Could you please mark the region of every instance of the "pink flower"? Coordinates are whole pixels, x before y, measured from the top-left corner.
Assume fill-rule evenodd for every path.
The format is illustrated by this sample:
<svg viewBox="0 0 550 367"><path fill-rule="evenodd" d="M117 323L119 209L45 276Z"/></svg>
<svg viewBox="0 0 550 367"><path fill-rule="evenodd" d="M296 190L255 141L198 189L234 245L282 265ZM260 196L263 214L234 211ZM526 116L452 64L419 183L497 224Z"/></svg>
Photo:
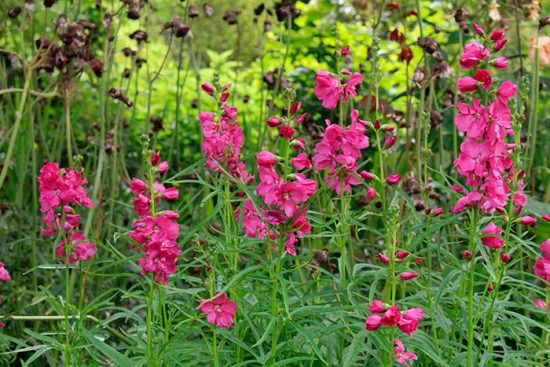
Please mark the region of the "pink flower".
<svg viewBox="0 0 550 367"><path fill-rule="evenodd" d="M394 305L395 306L392 306L382 315L381 324L388 327L392 327L398 323L401 320L402 316L398 306Z"/></svg>
<svg viewBox="0 0 550 367"><path fill-rule="evenodd" d="M509 66L509 62L507 58L503 56L501 56L492 60L491 63L493 65L498 69L504 69L508 67Z"/></svg>
<svg viewBox="0 0 550 367"><path fill-rule="evenodd" d="M498 28L497 28L492 32L490 37L492 41L497 41L503 39L504 39L505 35L506 35L504 31Z"/></svg>
<svg viewBox="0 0 550 367"><path fill-rule="evenodd" d="M462 77L458 79L458 88L460 92L465 93L469 92L473 92L477 90L478 81L472 77Z"/></svg>
<svg viewBox="0 0 550 367"><path fill-rule="evenodd" d="M464 53L461 55L460 62L461 67L465 69L469 69L474 67L478 65L480 61L487 59L490 55L490 52L482 45L476 41L473 41L465 46Z"/></svg>
<svg viewBox="0 0 550 367"><path fill-rule="evenodd" d="M535 306L542 309L550 309L550 302L546 302L539 298L536 298L534 302Z"/></svg>
<svg viewBox="0 0 550 367"><path fill-rule="evenodd" d="M201 88L208 94L212 96L215 89L213 85L210 83L206 82L202 84L201 83Z"/></svg>
<svg viewBox="0 0 550 367"><path fill-rule="evenodd" d="M295 130L289 125L284 125L279 128L279 134L284 138L288 140L291 140L295 133Z"/></svg>
<svg viewBox="0 0 550 367"><path fill-rule="evenodd" d="M386 182L391 185L395 185L399 184L401 178L400 174L396 173L397 174L393 174L389 175L386 179Z"/></svg>
<svg viewBox="0 0 550 367"><path fill-rule="evenodd" d="M201 312L206 313L208 322L216 325L221 328L234 327L233 323L237 310L237 306L235 302L228 299L227 294L224 293L220 295L216 295L214 299L202 301L200 307Z"/></svg>
<svg viewBox="0 0 550 367"><path fill-rule="evenodd" d="M475 74L474 79L480 83L482 83L485 90L489 90L493 82L493 79L491 74L488 70L484 69L478 69Z"/></svg>
<svg viewBox="0 0 550 367"><path fill-rule="evenodd" d="M369 316L366 320L365 326L367 331L374 331L381 327L382 325L381 320L382 322L382 318L378 315L371 315L373 316Z"/></svg>
<svg viewBox="0 0 550 367"><path fill-rule="evenodd" d="M257 156L257 163L259 167L268 168L272 168L277 163L277 159L273 153L266 151L261 151Z"/></svg>
<svg viewBox="0 0 550 367"><path fill-rule="evenodd" d="M372 187L368 187L366 191L366 196L367 200L369 203L373 201L376 198L377 194L376 190Z"/></svg>
<svg viewBox="0 0 550 367"><path fill-rule="evenodd" d="M412 352L406 352L404 346L402 342L399 338L395 338L397 339L394 339L394 353L396 357L396 361L400 364L406 367L410 367L409 361L412 360L417 360L418 358L416 354Z"/></svg>
<svg viewBox="0 0 550 367"><path fill-rule="evenodd" d="M544 214L543 216L542 214L542 219L543 219L548 222L550 222L550 214Z"/></svg>
<svg viewBox="0 0 550 367"><path fill-rule="evenodd" d="M267 119L267 122L268 126L273 127L271 128L279 126L281 123L281 119L278 117L272 116Z"/></svg>
<svg viewBox="0 0 550 367"><path fill-rule="evenodd" d="M410 336L412 336L414 332L418 329L420 321L422 320L424 315L422 308L412 308L407 310L405 314L402 319L398 323L398 328L402 331Z"/></svg>
<svg viewBox="0 0 550 367"><path fill-rule="evenodd" d="M400 278L403 280L408 280L416 278L418 275L418 273L416 272L405 272L400 274Z"/></svg>
<svg viewBox="0 0 550 367"><path fill-rule="evenodd" d="M377 255L380 261L384 264L388 264L389 262L389 258L383 253L378 253Z"/></svg>
<svg viewBox="0 0 550 367"><path fill-rule="evenodd" d="M534 272L535 275L541 278L547 282L550 282L550 261L544 258L540 258L535 261Z"/></svg>
<svg viewBox="0 0 550 367"><path fill-rule="evenodd" d="M495 249L499 249L505 246L504 240L499 237L503 232L501 229L492 222L491 222L484 228L483 232L486 236L482 239L483 244L488 247ZM499 236L493 236L497 234Z"/></svg>
<svg viewBox="0 0 550 367"><path fill-rule="evenodd" d="M362 75L358 73L352 73L344 88L344 97L347 102L350 96L354 97L357 96L357 90L359 86L360 86L364 79Z"/></svg>
<svg viewBox="0 0 550 367"><path fill-rule="evenodd" d="M485 32L481 25L477 24L478 23L473 22L473 25L474 29L479 36L483 37L485 36Z"/></svg>
<svg viewBox="0 0 550 367"><path fill-rule="evenodd" d="M371 305L370 304L369 310L373 313L377 314L381 314L385 312L386 308L381 300L375 299Z"/></svg>
<svg viewBox="0 0 550 367"><path fill-rule="evenodd" d="M518 87L516 84L511 81L507 80L500 85L500 86L498 90L498 94L499 98L507 99L512 97L517 93Z"/></svg>
<svg viewBox="0 0 550 367"><path fill-rule="evenodd" d="M292 159L292 164L296 170L302 170L311 168L312 166L311 162L308 158L307 154L305 153L299 153L296 157Z"/></svg>
<svg viewBox="0 0 550 367"><path fill-rule="evenodd" d="M366 171L361 171L360 174L361 178L365 180L370 181L375 178L375 175L373 173Z"/></svg>
<svg viewBox="0 0 550 367"><path fill-rule="evenodd" d="M473 192L468 194L462 198L458 200L452 210L452 213L458 213L462 212L467 209L465 208L471 207L478 203L478 202L482 200L482 195L478 192Z"/></svg>
<svg viewBox="0 0 550 367"><path fill-rule="evenodd" d="M457 107L458 113L455 115L454 122L458 130L465 133L469 138L476 139L480 138L484 130L488 118L484 107L480 105L479 100L474 97L472 106L461 102L457 102Z"/></svg>
<svg viewBox="0 0 550 367"><path fill-rule="evenodd" d="M322 101L322 106L325 108L330 110L335 109L339 101L341 90L339 83L338 78L334 75L324 70L322 70L317 73L316 78L317 85L314 89L314 92L318 99Z"/></svg>
<svg viewBox="0 0 550 367"><path fill-rule="evenodd" d="M344 46L341 50L341 56L348 56L350 53L350 47L351 46L348 45Z"/></svg>
<svg viewBox="0 0 550 367"><path fill-rule="evenodd" d="M549 261L550 261L550 239L548 239L541 243L540 247L540 251L542 252L545 259Z"/></svg>
<svg viewBox="0 0 550 367"><path fill-rule="evenodd" d="M533 226L538 223L537 222L536 218L535 218L531 216L524 216L520 218L520 221L523 225L528 226Z"/></svg>
<svg viewBox="0 0 550 367"><path fill-rule="evenodd" d="M438 216L443 213L443 208L439 207L435 208L432 212L434 216Z"/></svg>
<svg viewBox="0 0 550 367"><path fill-rule="evenodd" d="M496 41L493 48L495 52L497 52L501 50L506 44L507 43L507 39L501 39L497 41Z"/></svg>
<svg viewBox="0 0 550 367"><path fill-rule="evenodd" d="M171 201L175 201L179 199L179 192L176 187L173 187L166 189L163 193L162 197L166 200Z"/></svg>
<svg viewBox="0 0 550 367"><path fill-rule="evenodd" d="M84 233L79 231L68 235L68 238L64 239L58 243L56 250L56 256L65 259L68 255L68 259L71 264L77 263L79 261L83 261L91 259L96 254L97 249L94 243L88 241L85 236ZM73 253L67 254L66 251L67 246L71 246L73 249Z"/></svg>
<svg viewBox="0 0 550 367"><path fill-rule="evenodd" d="M0 281L7 282L11 280L11 277L8 271L5 267L4 263L0 261Z"/></svg>

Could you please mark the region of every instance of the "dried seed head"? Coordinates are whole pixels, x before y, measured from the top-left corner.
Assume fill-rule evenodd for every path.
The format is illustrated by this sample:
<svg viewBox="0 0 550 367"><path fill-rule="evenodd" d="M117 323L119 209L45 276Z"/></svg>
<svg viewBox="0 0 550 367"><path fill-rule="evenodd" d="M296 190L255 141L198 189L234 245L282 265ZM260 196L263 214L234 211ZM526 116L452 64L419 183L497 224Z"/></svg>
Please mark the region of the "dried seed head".
<svg viewBox="0 0 550 367"><path fill-rule="evenodd" d="M235 10L230 10L232 11L229 11L224 14L222 19L229 25L235 25L237 22L237 17L240 12Z"/></svg>
<svg viewBox="0 0 550 367"><path fill-rule="evenodd" d="M128 47L125 47L122 51L126 57L135 57L137 54L137 52Z"/></svg>
<svg viewBox="0 0 550 367"><path fill-rule="evenodd" d="M151 122L153 126L153 128L152 128L154 132L157 132L163 129L163 119L159 116L152 116L150 119Z"/></svg>
<svg viewBox="0 0 550 367"><path fill-rule="evenodd" d="M254 14L257 16L261 15L263 12L265 8L265 4L263 3L261 3L261 4L257 6L254 10Z"/></svg>
<svg viewBox="0 0 550 367"><path fill-rule="evenodd" d="M550 16L545 16L541 18L539 22L539 29L541 29L545 27L546 26L550 25Z"/></svg>
<svg viewBox="0 0 550 367"><path fill-rule="evenodd" d="M8 18L12 19L16 19L21 13L22 12L22 8L20 6L16 6L12 8L10 8L7 12L7 14Z"/></svg>
<svg viewBox="0 0 550 367"><path fill-rule="evenodd" d="M456 8L452 15L455 19L456 22L460 24L468 21L470 17L470 15L468 11L462 8Z"/></svg>
<svg viewBox="0 0 550 367"><path fill-rule="evenodd" d="M190 4L188 7L188 14L190 18L195 18L199 16L199 10L197 5L195 4Z"/></svg>
<svg viewBox="0 0 550 367"><path fill-rule="evenodd" d="M203 6L203 10L207 17L212 17L214 13L214 9L210 4L206 3Z"/></svg>
<svg viewBox="0 0 550 367"><path fill-rule="evenodd" d="M46 8L52 7L57 1L58 0L44 0L43 3Z"/></svg>
<svg viewBox="0 0 550 367"><path fill-rule="evenodd" d="M148 40L148 33L144 31L140 30L137 30L130 35L130 39L136 40L138 43L145 42Z"/></svg>

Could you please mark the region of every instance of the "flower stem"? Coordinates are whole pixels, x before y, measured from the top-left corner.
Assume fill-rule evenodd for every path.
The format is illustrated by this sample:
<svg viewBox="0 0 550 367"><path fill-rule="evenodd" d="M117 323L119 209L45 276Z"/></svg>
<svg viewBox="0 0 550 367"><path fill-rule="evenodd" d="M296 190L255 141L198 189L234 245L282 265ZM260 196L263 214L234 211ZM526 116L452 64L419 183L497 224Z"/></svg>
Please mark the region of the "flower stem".
<svg viewBox="0 0 550 367"><path fill-rule="evenodd" d="M475 264L475 255L477 243L477 234L478 220L477 209L473 208L470 217L470 232L468 249L470 250L472 254L470 262L468 289L468 333L467 356L467 367L474 367L473 360L474 326L474 286Z"/></svg>

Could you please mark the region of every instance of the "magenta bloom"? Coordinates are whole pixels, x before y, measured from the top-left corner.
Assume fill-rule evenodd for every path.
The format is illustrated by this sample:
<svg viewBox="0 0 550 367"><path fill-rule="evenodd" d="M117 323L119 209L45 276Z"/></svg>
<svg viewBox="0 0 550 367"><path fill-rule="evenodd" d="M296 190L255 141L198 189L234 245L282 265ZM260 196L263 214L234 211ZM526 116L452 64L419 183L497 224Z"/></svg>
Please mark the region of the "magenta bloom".
<svg viewBox="0 0 550 367"><path fill-rule="evenodd" d="M478 81L472 77L462 77L458 79L458 88L460 92L465 93L469 92L473 92L477 90Z"/></svg>
<svg viewBox="0 0 550 367"><path fill-rule="evenodd" d="M291 140L296 132L294 128L293 128L289 125L284 125L279 128L279 134L284 138L288 140Z"/></svg>
<svg viewBox="0 0 550 367"><path fill-rule="evenodd" d="M397 339L394 339L394 353L396 357L396 361L400 364L406 367L410 367L409 361L413 360L417 360L418 358L416 354L412 352L406 352L404 346L402 342L399 338L395 338Z"/></svg>
<svg viewBox="0 0 550 367"><path fill-rule="evenodd" d="M7 282L11 280L11 277L8 271L5 267L3 262L0 261L0 281Z"/></svg>
<svg viewBox="0 0 550 367"><path fill-rule="evenodd" d="M386 182L391 185L395 185L399 183L401 178L399 174L397 172L396 174L392 174L390 175L386 178Z"/></svg>
<svg viewBox="0 0 550 367"><path fill-rule="evenodd" d="M382 263L386 265L387 264L388 264L390 260L389 260L388 256L387 256L383 253L378 253L378 255L377 255L379 259Z"/></svg>
<svg viewBox="0 0 550 367"><path fill-rule="evenodd" d="M487 59L490 55L490 53L483 45L476 41L473 41L465 46L464 53L461 55L460 62L461 67L465 69L469 69L474 67L478 65L480 61Z"/></svg>
<svg viewBox="0 0 550 367"><path fill-rule="evenodd" d="M412 336L414 332L418 329L420 321L424 318L423 308L412 308L407 310L403 318L399 321L397 325L399 329L408 335Z"/></svg>
<svg viewBox="0 0 550 367"><path fill-rule="evenodd" d="M499 249L503 248L505 244L503 239L499 237L503 232L499 227L492 222L491 222L484 228L483 232L486 236L482 239L483 244L488 247L495 249Z"/></svg>
<svg viewBox="0 0 550 367"><path fill-rule="evenodd" d="M208 322L221 328L234 327L233 323L237 310L237 306L235 302L228 299L227 294L223 293L224 294L218 295L212 300L206 300L201 302L200 309L203 313L206 313Z"/></svg>
<svg viewBox="0 0 550 367"><path fill-rule="evenodd" d="M389 308L382 316L381 324L385 326L392 327L398 323L401 320L402 316L398 306L394 305Z"/></svg>
<svg viewBox="0 0 550 367"><path fill-rule="evenodd" d="M368 317L365 323L366 330L369 331L374 331L376 330L382 326L382 322L381 324L382 318L378 315L373 315Z"/></svg>
<svg viewBox="0 0 550 367"><path fill-rule="evenodd" d="M68 238L63 240L58 243L56 250L56 256L64 260L67 256L65 248L69 245L73 247L74 252L68 255L69 262L73 264L78 262L91 259L96 254L97 249L94 243L88 241L85 236L81 231L70 234Z"/></svg>
<svg viewBox="0 0 550 367"><path fill-rule="evenodd" d="M375 299L371 305L370 304L369 310L373 313L377 314L381 314L385 312L386 308L381 300Z"/></svg>
<svg viewBox="0 0 550 367"><path fill-rule="evenodd" d="M543 254L544 258L549 261L550 261L550 239L549 239L545 241L540 245L540 250Z"/></svg>
<svg viewBox="0 0 550 367"><path fill-rule="evenodd" d="M418 275L418 273L416 272L405 272L400 274L400 278L403 280L408 280L416 278Z"/></svg>
<svg viewBox="0 0 550 367"><path fill-rule="evenodd" d="M540 258L535 261L534 272L535 275L541 278L547 282L550 282L550 261L544 258Z"/></svg>
<svg viewBox="0 0 550 367"><path fill-rule="evenodd" d="M491 61L491 64L498 69L504 69L508 67L509 66L509 62L507 58L503 56L501 56L496 58Z"/></svg>
<svg viewBox="0 0 550 367"><path fill-rule="evenodd" d="M480 105L480 101L474 97L472 106L461 102L457 102L457 108L458 112L454 119L455 124L458 130L465 133L470 138L475 139L479 139L483 132L488 119L486 112L484 107Z"/></svg>
<svg viewBox="0 0 550 367"><path fill-rule="evenodd" d="M317 73L316 78L317 85L314 89L314 92L318 99L322 101L322 106L325 108L330 110L335 109L339 101L340 96L342 89L339 85L338 78L334 75L324 70L322 70Z"/></svg>
<svg viewBox="0 0 550 367"><path fill-rule="evenodd" d="M524 216L520 218L520 221L523 225L528 226L533 226L538 223L537 222L536 218L535 218L531 216Z"/></svg>
<svg viewBox="0 0 550 367"><path fill-rule="evenodd" d="M306 153L299 153L296 157L292 159L292 164L296 170L302 170L311 168L312 166L311 162L308 157Z"/></svg>
<svg viewBox="0 0 550 367"><path fill-rule="evenodd" d="M273 153L266 151L261 151L257 156L257 163L259 167L270 168L271 168L277 163L277 159Z"/></svg>

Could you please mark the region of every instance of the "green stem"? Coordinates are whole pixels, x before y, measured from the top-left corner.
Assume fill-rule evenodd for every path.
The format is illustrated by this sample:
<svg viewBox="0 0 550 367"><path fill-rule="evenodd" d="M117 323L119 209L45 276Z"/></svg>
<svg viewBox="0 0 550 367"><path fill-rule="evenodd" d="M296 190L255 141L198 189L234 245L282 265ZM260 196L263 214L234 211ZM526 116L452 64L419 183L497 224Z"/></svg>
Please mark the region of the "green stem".
<svg viewBox="0 0 550 367"><path fill-rule="evenodd" d="M474 287L475 263L476 255L475 255L477 244L477 233L478 221L477 208L473 208L471 213L469 245L468 248L472 255L471 256L469 272L468 293L468 333L467 356L467 367L473 367L473 354L474 332Z"/></svg>

